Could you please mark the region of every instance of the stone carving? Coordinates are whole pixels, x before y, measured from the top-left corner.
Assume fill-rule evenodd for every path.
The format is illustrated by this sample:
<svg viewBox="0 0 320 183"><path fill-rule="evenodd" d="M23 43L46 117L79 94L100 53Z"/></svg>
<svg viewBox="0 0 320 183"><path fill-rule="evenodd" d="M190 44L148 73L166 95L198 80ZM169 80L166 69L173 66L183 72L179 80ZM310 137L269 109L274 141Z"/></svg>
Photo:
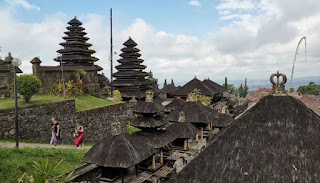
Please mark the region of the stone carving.
<svg viewBox="0 0 320 183"><path fill-rule="evenodd" d="M146 100L144 101L149 102L153 102L154 93L151 91L147 91L146 94Z"/></svg>
<svg viewBox="0 0 320 183"><path fill-rule="evenodd" d="M185 112L183 111L182 110L179 114L178 122L185 122Z"/></svg>
<svg viewBox="0 0 320 183"><path fill-rule="evenodd" d="M281 95L285 94L285 83L287 82L287 78L286 75L285 75L281 73L280 74L278 70L277 73L272 74L270 77L270 81L272 84L272 90L271 94L277 95ZM277 79L277 82L274 81L274 77L278 78ZM282 81L281 82L279 81L280 77L282 77Z"/></svg>
<svg viewBox="0 0 320 183"><path fill-rule="evenodd" d="M119 122L113 122L111 125L111 131L112 135L120 135L121 133L121 123Z"/></svg>

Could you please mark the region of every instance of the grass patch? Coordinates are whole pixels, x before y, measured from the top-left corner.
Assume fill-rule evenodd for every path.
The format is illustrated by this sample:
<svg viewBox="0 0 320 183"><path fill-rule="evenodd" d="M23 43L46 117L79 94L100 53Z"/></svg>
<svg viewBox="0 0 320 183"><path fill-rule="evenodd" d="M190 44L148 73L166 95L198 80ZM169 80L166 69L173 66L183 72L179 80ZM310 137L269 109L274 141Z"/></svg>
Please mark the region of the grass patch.
<svg viewBox="0 0 320 183"><path fill-rule="evenodd" d="M141 129L135 127L130 125L131 124L127 124L127 133L130 134L135 133L133 132L141 131Z"/></svg>
<svg viewBox="0 0 320 183"><path fill-rule="evenodd" d="M109 105L120 103L121 102L114 102L109 100L97 98L93 96L89 95L82 95L74 97L69 97L65 98L49 94L44 94L42 95L37 95L33 96L29 103L27 103L22 99L18 99L18 105L21 106L33 106L46 103L57 102L66 100L71 99L75 99L76 110L79 111L91 109ZM0 109L13 108L14 106L14 98L7 98L3 99L0 99Z"/></svg>
<svg viewBox="0 0 320 183"><path fill-rule="evenodd" d="M54 175L59 175L67 172L79 166L85 164L81 160L85 154L89 150L83 149L83 150L61 149L56 149L34 148L22 148L18 149L14 148L0 148L0 182L5 183L17 182L17 179L21 177L24 172L27 172L27 174L31 175L33 171L33 160L38 162L42 159L48 158L51 163L56 163L62 159L64 160L58 169L54 173Z"/></svg>
<svg viewBox="0 0 320 183"><path fill-rule="evenodd" d="M79 111L91 109L105 106L119 103L121 102L114 102L109 100L97 98L93 96L89 95L80 95L82 96L78 96L75 98L76 106L76 110Z"/></svg>

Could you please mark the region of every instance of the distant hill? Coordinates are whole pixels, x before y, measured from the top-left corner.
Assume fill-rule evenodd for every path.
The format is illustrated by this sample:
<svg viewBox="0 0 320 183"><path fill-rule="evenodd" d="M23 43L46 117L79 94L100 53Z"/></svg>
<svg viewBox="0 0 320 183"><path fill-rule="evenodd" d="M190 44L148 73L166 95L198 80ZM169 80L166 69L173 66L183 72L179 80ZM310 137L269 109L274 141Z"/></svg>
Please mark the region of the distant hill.
<svg viewBox="0 0 320 183"><path fill-rule="evenodd" d="M307 77L295 78L293 80L292 86L296 91L298 87L303 85L307 85L310 83L308 82L313 82L316 84L320 85L320 76L311 76ZM248 79L248 82L249 90L255 90L261 88L271 88L271 84L269 80L252 80ZM244 81L242 80L230 80L229 83L234 84L235 84L235 87L238 87L242 84L240 83L244 84ZM289 87L290 79L289 77L288 80L286 84L286 88Z"/></svg>
<svg viewBox="0 0 320 183"><path fill-rule="evenodd" d="M316 84L320 85L320 76L307 76L309 77L294 78L292 85L295 90L300 86L309 84L309 82L313 82ZM250 91L255 90L261 88L271 88L271 84L269 80L270 79L260 80L256 80L248 78L248 83L249 89ZM244 84L244 80L231 80L231 79L227 81L229 84L233 84L236 86L234 87L238 87L242 84ZM178 85L182 86L188 82L189 81L182 81L178 82L178 81L174 83L178 86ZM224 84L224 81L220 80L213 80L216 82L221 85ZM289 87L290 78L288 78L288 80L286 84L286 88ZM163 82L159 85L162 87L163 86Z"/></svg>

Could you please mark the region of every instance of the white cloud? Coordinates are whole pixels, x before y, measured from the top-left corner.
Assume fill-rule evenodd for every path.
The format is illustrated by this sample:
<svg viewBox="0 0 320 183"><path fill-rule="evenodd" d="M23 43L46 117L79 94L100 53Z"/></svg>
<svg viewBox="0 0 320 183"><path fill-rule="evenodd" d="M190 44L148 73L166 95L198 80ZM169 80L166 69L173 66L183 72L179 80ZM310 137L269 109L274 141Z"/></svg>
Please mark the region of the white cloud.
<svg viewBox="0 0 320 183"><path fill-rule="evenodd" d="M195 6L200 7L201 5L201 3L200 2L196 0L193 0L188 3L188 4L192 6Z"/></svg>
<svg viewBox="0 0 320 183"><path fill-rule="evenodd" d="M255 7L254 3L250 0L223 0L217 7L216 9L219 10L223 10L230 9L228 10L237 9L250 10L255 8Z"/></svg>
<svg viewBox="0 0 320 183"><path fill-rule="evenodd" d="M26 0L5 0L12 6L21 6L25 9L28 10L34 10L32 9L39 11L40 11L40 7L37 6L33 4L28 3Z"/></svg>

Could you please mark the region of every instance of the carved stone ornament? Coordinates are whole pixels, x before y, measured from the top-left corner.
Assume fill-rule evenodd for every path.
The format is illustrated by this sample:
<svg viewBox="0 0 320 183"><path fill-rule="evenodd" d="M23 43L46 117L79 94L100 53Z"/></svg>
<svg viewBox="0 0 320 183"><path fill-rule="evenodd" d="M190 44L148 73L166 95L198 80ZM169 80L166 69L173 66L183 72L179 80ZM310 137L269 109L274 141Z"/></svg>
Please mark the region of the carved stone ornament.
<svg viewBox="0 0 320 183"><path fill-rule="evenodd" d="M285 95L285 83L287 82L287 78L286 75L285 75L281 73L280 74L278 70L277 73L272 74L270 77L270 81L272 84L272 90L271 94L276 95ZM275 83L274 79L276 76L277 80ZM281 83L280 81L280 76L282 79Z"/></svg>
<svg viewBox="0 0 320 183"><path fill-rule="evenodd" d="M149 102L153 102L154 93L151 91L147 91L146 94L146 100L144 101Z"/></svg>
<svg viewBox="0 0 320 183"><path fill-rule="evenodd" d="M185 112L183 111L182 110L179 114L178 122L185 122Z"/></svg>
<svg viewBox="0 0 320 183"><path fill-rule="evenodd" d="M121 133L121 123L119 122L113 122L111 125L111 131L112 135L120 135Z"/></svg>

